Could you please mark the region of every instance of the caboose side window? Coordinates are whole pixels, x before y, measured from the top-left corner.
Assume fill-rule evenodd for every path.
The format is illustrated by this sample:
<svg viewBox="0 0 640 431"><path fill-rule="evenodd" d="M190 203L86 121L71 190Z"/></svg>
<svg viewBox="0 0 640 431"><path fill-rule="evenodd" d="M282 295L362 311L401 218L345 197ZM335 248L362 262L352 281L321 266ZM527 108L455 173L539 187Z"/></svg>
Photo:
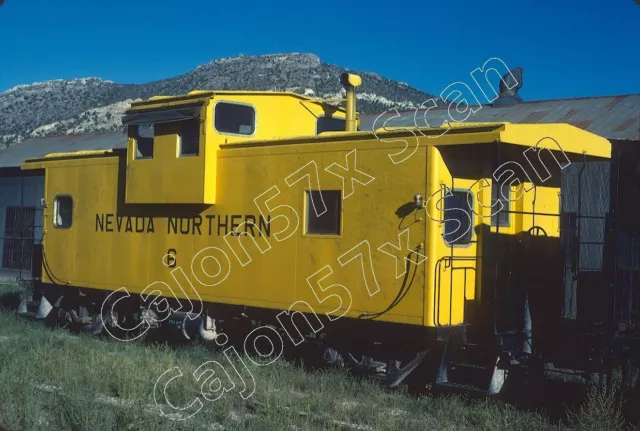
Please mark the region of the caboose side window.
<svg viewBox="0 0 640 431"><path fill-rule="evenodd" d="M180 157L191 156L199 156L200 132L200 124L198 118L189 120L182 121L179 136L179 145L180 151L179 153Z"/></svg>
<svg viewBox="0 0 640 431"><path fill-rule="evenodd" d="M473 198L472 192L467 191L449 190L445 196L444 201L444 228L443 237L445 242L449 245L464 245L471 243L473 232L472 233L471 212L469 205Z"/></svg>
<svg viewBox="0 0 640 431"><path fill-rule="evenodd" d="M491 226L495 226L506 227L510 226L510 203L511 189L509 183L501 183L493 182L492 187L492 197L491 202L492 208L500 201L503 205L501 210L497 211L492 209L492 211L491 220Z"/></svg>
<svg viewBox="0 0 640 431"><path fill-rule="evenodd" d="M67 228L71 227L72 223L73 215L73 200L71 196L65 195L55 196L54 203L54 218L53 223L56 228Z"/></svg>
<svg viewBox="0 0 640 431"><path fill-rule="evenodd" d="M215 104L214 121L214 127L217 132L228 134L249 136L255 134L256 114L255 109L251 105L227 102L219 102Z"/></svg>
<svg viewBox="0 0 640 431"><path fill-rule="evenodd" d="M154 124L140 124L136 126L135 139L135 159L149 159L153 158L154 142Z"/></svg>
<svg viewBox="0 0 640 431"><path fill-rule="evenodd" d="M316 132L318 135L324 132L339 131L346 131L346 120L343 118L326 117L322 116L317 119Z"/></svg>
<svg viewBox="0 0 640 431"><path fill-rule="evenodd" d="M330 190L316 191L306 191L306 234L333 235L340 235L341 231L341 190Z"/></svg>

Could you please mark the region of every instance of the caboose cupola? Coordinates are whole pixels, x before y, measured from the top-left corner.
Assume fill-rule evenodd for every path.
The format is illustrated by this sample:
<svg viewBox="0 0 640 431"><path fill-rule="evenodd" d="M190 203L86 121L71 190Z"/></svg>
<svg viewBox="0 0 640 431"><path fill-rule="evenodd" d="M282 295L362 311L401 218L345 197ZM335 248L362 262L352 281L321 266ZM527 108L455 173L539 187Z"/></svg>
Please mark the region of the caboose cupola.
<svg viewBox="0 0 640 431"><path fill-rule="evenodd" d="M347 77L347 104L350 114L347 128L345 110L322 101L310 99L293 93L246 91L194 91L185 96L176 97L162 96L153 97L145 101L133 103L122 120L128 131L128 140L126 182L126 204L216 204L217 155L221 145L247 144L258 145L266 141L279 140L357 129L357 120L355 110L355 88L359 83L359 77L346 73Z"/></svg>

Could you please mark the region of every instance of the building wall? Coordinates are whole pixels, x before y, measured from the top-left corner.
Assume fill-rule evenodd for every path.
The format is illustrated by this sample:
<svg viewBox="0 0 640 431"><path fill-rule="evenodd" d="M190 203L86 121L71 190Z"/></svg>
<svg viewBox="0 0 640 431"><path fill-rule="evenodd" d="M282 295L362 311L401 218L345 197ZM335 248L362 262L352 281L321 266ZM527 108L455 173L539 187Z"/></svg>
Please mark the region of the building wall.
<svg viewBox="0 0 640 431"><path fill-rule="evenodd" d="M25 211L34 211L34 220L33 239L34 243L39 243L42 238L43 213L40 202L44 195L44 175L38 176L0 176L0 269L7 267L6 262L5 255L10 247L16 247L16 243L20 240L11 239L12 234L10 225L17 214L21 214Z"/></svg>

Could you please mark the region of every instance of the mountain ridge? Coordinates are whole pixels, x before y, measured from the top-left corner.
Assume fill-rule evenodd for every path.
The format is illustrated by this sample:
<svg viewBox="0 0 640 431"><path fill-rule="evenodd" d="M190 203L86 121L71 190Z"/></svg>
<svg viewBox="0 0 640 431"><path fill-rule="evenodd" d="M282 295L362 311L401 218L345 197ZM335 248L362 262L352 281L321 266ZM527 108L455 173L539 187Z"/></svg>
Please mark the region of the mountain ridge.
<svg viewBox="0 0 640 431"><path fill-rule="evenodd" d="M181 75L142 84L122 84L96 77L51 80L16 86L0 94L0 148L17 144L23 140L36 137L122 130L120 119L129 102L158 95L180 95L195 90L248 90L289 91L315 98L344 98L344 92L339 82L339 77L346 69L322 62L316 54L294 52L251 56L242 55L215 59ZM358 90L358 110L362 112L384 111L390 108L411 109L432 98L440 100L403 82L398 82L371 72L358 72L363 78L363 84Z"/></svg>

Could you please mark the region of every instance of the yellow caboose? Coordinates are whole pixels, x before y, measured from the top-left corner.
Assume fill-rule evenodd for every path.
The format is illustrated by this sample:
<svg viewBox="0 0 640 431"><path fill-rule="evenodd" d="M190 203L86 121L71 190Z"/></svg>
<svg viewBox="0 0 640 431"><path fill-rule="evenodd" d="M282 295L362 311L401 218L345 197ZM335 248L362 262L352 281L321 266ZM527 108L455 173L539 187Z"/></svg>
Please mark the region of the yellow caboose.
<svg viewBox="0 0 640 431"><path fill-rule="evenodd" d="M538 323L545 320L544 302L555 292L560 236L560 172L573 161L610 158L609 141L567 124L449 124L436 128L380 128L373 132L358 131L354 91L361 81L353 74L341 78L348 94L346 108L290 93L246 91L196 91L180 97L156 97L132 104L122 119L129 133L127 150L56 154L26 161L22 169L44 169L46 177L42 291L70 321L85 322L90 315L95 323L124 331L155 326L214 341L222 332L243 338L258 324L274 326L293 347L310 335L344 357L370 356L388 363L387 378L393 387L430 356L440 385L498 392L501 385L500 370L531 355ZM472 349L483 351L472 358L461 358ZM499 363L507 351L511 362Z"/></svg>

